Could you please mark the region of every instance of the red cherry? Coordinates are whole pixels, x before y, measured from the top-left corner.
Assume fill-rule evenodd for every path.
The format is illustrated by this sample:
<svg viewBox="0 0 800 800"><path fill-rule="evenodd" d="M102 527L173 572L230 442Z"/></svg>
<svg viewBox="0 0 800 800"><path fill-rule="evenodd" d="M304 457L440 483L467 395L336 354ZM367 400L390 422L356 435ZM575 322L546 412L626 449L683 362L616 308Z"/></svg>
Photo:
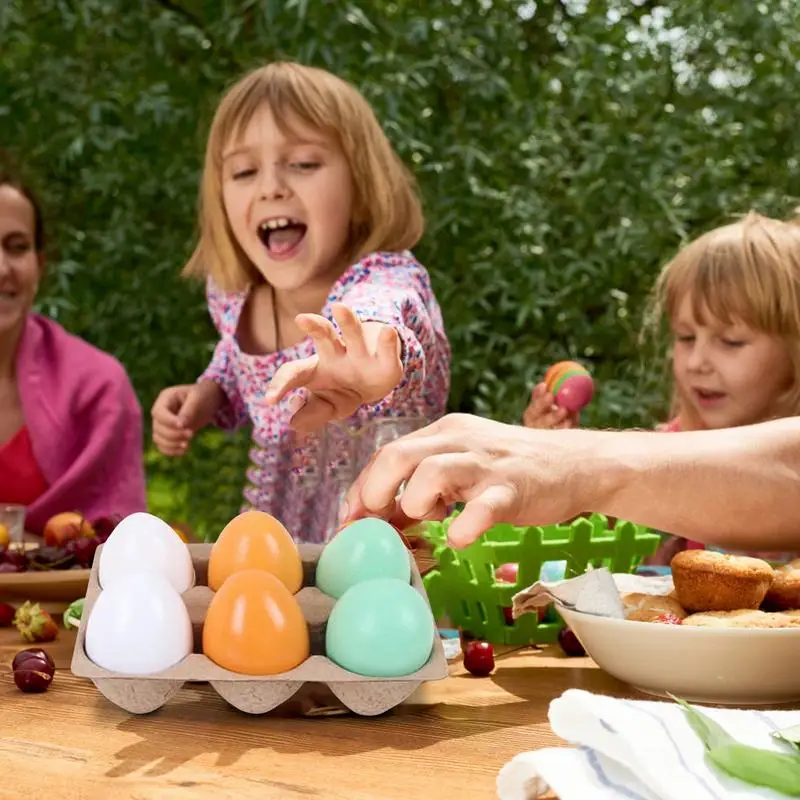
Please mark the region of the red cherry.
<svg viewBox="0 0 800 800"><path fill-rule="evenodd" d="M586 652L579 640L572 630L567 627L563 627L559 632L558 637L558 642L565 654L570 657L578 657L585 656Z"/></svg>
<svg viewBox="0 0 800 800"><path fill-rule="evenodd" d="M506 563L499 566L495 571L495 577L496 581L506 583L516 583L518 575L518 563Z"/></svg>
<svg viewBox="0 0 800 800"><path fill-rule="evenodd" d="M464 666L471 674L480 677L488 676L494 669L495 665L493 648L489 643L481 641L472 641L467 644L464 654Z"/></svg>

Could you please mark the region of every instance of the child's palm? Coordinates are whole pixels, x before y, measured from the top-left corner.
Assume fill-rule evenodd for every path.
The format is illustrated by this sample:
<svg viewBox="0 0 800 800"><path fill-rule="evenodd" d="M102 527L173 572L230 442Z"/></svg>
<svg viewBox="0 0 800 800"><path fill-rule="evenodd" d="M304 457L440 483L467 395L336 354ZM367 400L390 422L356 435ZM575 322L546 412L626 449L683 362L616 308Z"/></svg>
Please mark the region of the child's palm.
<svg viewBox="0 0 800 800"><path fill-rule="evenodd" d="M329 320L317 315L301 315L296 322L315 342L316 354L308 358L284 364L273 377L268 395L271 402L277 402L290 391L302 387L308 391L308 399L293 417L292 424L298 429L310 430L320 427L333 419L343 419L351 415L360 404L375 402L383 398L398 384L402 377L402 365L399 354L397 331L387 325L381 325L377 336L370 342L360 321L348 307L336 304L332 312L342 332L341 339Z"/></svg>

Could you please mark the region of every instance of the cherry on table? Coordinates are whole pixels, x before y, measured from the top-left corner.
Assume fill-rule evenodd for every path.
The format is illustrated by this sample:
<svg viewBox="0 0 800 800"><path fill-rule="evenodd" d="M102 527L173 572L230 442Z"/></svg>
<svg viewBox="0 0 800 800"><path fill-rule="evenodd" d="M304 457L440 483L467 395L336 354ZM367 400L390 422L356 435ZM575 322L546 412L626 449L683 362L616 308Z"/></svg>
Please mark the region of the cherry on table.
<svg viewBox="0 0 800 800"><path fill-rule="evenodd" d="M55 672L55 665L51 656L43 648L28 648L18 652L15 656L12 663L12 670L18 670L28 659L36 659L42 661L48 667L51 672Z"/></svg>
<svg viewBox="0 0 800 800"><path fill-rule="evenodd" d="M495 666L494 653L492 645L486 642L477 640L468 642L464 651L464 668L473 675L480 677L484 677L489 675L493 671Z"/></svg>
<svg viewBox="0 0 800 800"><path fill-rule="evenodd" d="M586 652L579 640L572 630L567 627L563 627L558 634L558 642L565 654L570 657L578 657L585 656Z"/></svg>

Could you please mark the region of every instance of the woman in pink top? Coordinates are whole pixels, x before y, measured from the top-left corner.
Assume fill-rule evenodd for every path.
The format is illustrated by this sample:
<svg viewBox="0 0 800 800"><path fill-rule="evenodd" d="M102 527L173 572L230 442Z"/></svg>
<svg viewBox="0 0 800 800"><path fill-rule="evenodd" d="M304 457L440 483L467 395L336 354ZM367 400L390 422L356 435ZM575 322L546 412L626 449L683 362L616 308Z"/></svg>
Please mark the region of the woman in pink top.
<svg viewBox="0 0 800 800"><path fill-rule="evenodd" d="M800 414L800 224L777 220L752 212L735 223L713 229L686 245L662 270L655 287L654 321L666 320L672 333L671 359L674 384L673 410L669 421L655 430L670 432L734 428ZM530 427L572 427L578 421L553 406L553 399L539 385L526 412L525 424ZM668 563L679 549L704 547L687 533L687 538L670 539L649 563ZM772 561L785 561L793 555L773 552L755 554Z"/></svg>
<svg viewBox="0 0 800 800"><path fill-rule="evenodd" d="M340 497L383 435L380 428L410 426L435 420L445 412L450 376L450 348L427 271L410 252L423 231L423 215L411 180L366 101L354 87L323 70L279 62L249 73L224 96L211 126L202 181L200 241L186 272L206 280L210 313L220 337L209 366L196 384L171 387L162 393L152 408L154 441L163 454L182 455L195 431L213 422L228 429L251 423L253 438L243 504L275 515L298 541L324 541L335 529Z"/></svg>
<svg viewBox="0 0 800 800"><path fill-rule="evenodd" d="M44 227L40 209L32 193L11 175L0 172L0 504L19 504L27 506L25 529L40 535L48 519L58 512L77 510L90 520L105 516L124 515L146 509L141 410L125 370L114 358L72 335L55 322L31 311L44 270Z"/></svg>

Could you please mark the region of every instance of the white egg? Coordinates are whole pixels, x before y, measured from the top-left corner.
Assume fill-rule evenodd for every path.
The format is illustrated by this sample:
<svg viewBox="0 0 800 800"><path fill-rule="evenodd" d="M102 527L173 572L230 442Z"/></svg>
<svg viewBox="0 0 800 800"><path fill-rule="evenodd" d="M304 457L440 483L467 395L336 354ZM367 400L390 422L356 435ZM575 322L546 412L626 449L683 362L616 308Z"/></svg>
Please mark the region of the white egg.
<svg viewBox="0 0 800 800"><path fill-rule="evenodd" d="M168 524L154 515L144 512L136 512L124 518L115 528L103 546L100 554L98 580L103 589L111 587L118 577L128 572L143 569L157 572L165 576L180 594L194 586L195 574L188 547Z"/></svg>
<svg viewBox="0 0 800 800"><path fill-rule="evenodd" d="M175 665L192 652L193 638L190 616L181 596L162 574L144 571L129 571L125 574L116 576L113 585L99 593L86 622L85 647L87 656L100 667L115 672L139 675L156 673Z"/></svg>

